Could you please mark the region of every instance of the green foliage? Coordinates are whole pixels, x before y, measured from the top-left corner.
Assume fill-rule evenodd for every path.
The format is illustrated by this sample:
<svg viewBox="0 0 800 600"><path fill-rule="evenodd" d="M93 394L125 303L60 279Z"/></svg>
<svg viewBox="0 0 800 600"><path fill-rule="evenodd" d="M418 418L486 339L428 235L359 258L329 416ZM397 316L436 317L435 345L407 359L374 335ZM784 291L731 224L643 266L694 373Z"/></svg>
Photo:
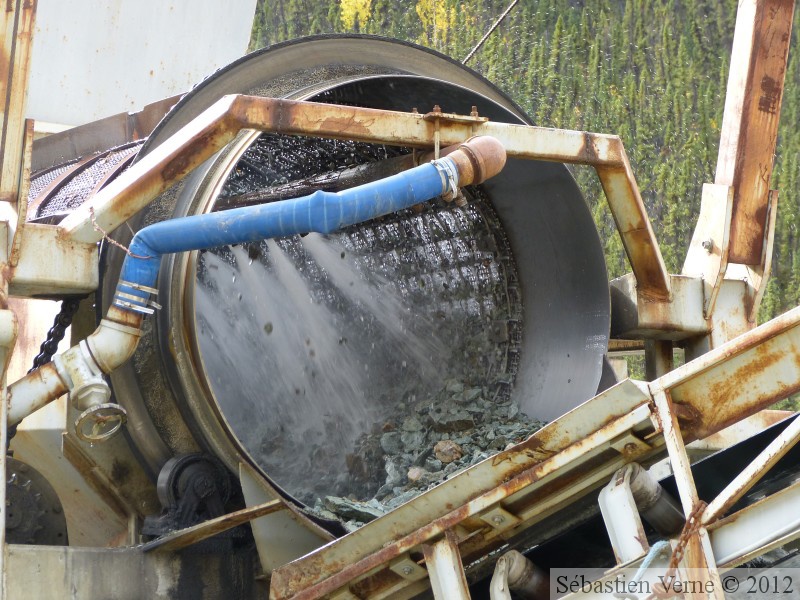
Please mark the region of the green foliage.
<svg viewBox="0 0 800 600"><path fill-rule="evenodd" d="M504 90L540 125L619 134L623 138L669 270L679 273L698 213L702 183L713 181L737 2L730 0L521 0L469 64ZM253 49L302 35L348 30L385 35L428 45L461 60L509 4L507 0L259 0L252 38ZM781 190L772 275L759 316L765 320L800 303L800 236L797 225L800 208L800 134L794 130L800 116L800 46L796 27L786 81L776 165L771 187ZM574 175L583 190L603 238L610 276L619 276L629 269L594 170L576 167Z"/></svg>

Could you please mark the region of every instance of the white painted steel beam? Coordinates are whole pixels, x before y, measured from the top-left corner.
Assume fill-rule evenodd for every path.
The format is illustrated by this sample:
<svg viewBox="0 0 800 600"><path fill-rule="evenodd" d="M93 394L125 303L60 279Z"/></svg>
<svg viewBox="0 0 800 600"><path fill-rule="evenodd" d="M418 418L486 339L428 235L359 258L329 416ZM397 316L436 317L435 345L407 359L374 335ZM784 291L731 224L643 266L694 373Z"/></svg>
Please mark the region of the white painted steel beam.
<svg viewBox="0 0 800 600"><path fill-rule="evenodd" d="M470 600L470 595L456 537L452 532L448 531L442 539L432 544L423 547L426 564L431 582L431 587L436 600Z"/></svg>

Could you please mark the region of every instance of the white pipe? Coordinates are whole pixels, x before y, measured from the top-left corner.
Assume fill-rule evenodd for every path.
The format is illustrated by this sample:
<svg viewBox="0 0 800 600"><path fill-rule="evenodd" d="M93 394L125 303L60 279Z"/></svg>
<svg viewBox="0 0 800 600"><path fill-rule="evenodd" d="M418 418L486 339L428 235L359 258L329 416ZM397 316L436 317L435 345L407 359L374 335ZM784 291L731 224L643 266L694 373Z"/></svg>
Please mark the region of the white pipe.
<svg viewBox="0 0 800 600"><path fill-rule="evenodd" d="M124 363L133 355L141 335L139 328L143 316L111 307L107 316L85 342L85 346L89 351L85 351L82 343L74 346L55 358L53 362L45 364L8 387L7 392L8 414L8 427L16 425L24 418L67 392L75 393L85 379L84 374L100 371L109 373Z"/></svg>

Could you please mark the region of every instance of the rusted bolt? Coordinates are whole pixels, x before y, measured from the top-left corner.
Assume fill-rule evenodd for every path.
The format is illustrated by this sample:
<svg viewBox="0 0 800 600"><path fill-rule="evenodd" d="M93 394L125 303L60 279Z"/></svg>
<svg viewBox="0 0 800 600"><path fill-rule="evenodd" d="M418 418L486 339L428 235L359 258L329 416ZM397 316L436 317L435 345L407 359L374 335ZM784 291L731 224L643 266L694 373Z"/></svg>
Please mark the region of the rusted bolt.
<svg viewBox="0 0 800 600"><path fill-rule="evenodd" d="M478 109L476 108L478 107L473 105L471 108L470 116L475 118L479 116Z"/></svg>
<svg viewBox="0 0 800 600"><path fill-rule="evenodd" d="M413 572L413 568L409 565L405 565L407 566L402 567L402 574L406 576L410 576Z"/></svg>
<svg viewBox="0 0 800 600"><path fill-rule="evenodd" d="M418 114L418 109L417 107L413 107L411 111L413 115L414 114Z"/></svg>
<svg viewBox="0 0 800 600"><path fill-rule="evenodd" d="M705 240L702 242L702 246L709 254L713 251L714 245L714 244L713 240L709 238L709 239Z"/></svg>
<svg viewBox="0 0 800 600"><path fill-rule="evenodd" d="M440 113L442 112L441 107L437 104L433 106L432 112L435 113Z"/></svg>
<svg viewBox="0 0 800 600"><path fill-rule="evenodd" d="M635 452L638 448L638 447L635 443L631 442L630 442L626 444L625 445L623 449L625 453L631 453Z"/></svg>
<svg viewBox="0 0 800 600"><path fill-rule="evenodd" d="M494 515L491 519L491 521L495 524L502 524L505 520L505 518L501 515Z"/></svg>

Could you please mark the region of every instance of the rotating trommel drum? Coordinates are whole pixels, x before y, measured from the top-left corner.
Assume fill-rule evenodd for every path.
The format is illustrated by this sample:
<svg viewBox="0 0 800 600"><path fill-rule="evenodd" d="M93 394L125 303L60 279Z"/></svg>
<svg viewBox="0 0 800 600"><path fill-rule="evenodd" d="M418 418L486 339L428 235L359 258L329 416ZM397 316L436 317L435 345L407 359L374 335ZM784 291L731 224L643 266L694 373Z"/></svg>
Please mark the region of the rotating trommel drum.
<svg viewBox="0 0 800 600"><path fill-rule="evenodd" d="M404 485L410 465L425 471L446 466L432 451L433 442L487 434L487 420L494 419L509 432L510 423L552 420L593 395L598 387L609 330L609 291L602 248L589 211L568 170L560 164L510 159L502 173L482 186L467 189L463 205L438 201L328 236L312 235L163 258L159 284L160 311L145 323L145 335L133 360L110 376L116 400L128 410L128 433L148 469L155 475L174 457L200 452L214 457L236 474L242 462L261 472L281 493L310 505L324 495L367 499L392 489L392 469L401 470L394 484ZM310 38L277 45L244 58L208 78L183 98L160 123L138 154L145 155L224 94L240 93L404 111L428 112L437 104L446 112L469 114L473 106L492 121L529 123L516 105L482 77L440 54L412 45L379 38L346 36ZM233 197L404 154L410 150L362 143L243 132L234 142L130 222L132 229L169 217L206 212ZM102 301L107 304L117 280L123 252L112 246L104 250ZM127 228L119 229L118 242L126 243ZM481 458L467 455L458 464Z"/></svg>

